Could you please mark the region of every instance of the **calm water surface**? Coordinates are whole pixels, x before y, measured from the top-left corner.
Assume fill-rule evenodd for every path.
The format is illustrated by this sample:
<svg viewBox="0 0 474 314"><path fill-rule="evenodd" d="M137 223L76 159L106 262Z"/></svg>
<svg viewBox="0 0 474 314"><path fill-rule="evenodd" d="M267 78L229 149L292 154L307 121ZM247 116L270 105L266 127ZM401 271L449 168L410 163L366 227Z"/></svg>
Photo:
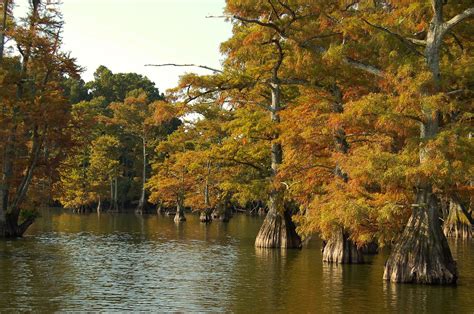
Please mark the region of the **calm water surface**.
<svg viewBox="0 0 474 314"><path fill-rule="evenodd" d="M392 285L381 280L386 252L373 257L369 265L331 266L322 264L319 240L310 241L309 247L300 251L256 250L252 244L263 219L236 215L229 224L213 223L206 225L199 223L197 216L188 216L188 221L178 226L168 217L149 216L139 217L132 214L73 215L68 213L47 211L22 240L0 241L0 308L2 312L21 311L47 312L56 311L94 311L98 310L117 311L141 310L146 311L275 312L348 312L353 313L368 312L439 313L443 312L474 313L474 241L449 242L460 269L459 285L455 287L435 287L408 285Z"/></svg>

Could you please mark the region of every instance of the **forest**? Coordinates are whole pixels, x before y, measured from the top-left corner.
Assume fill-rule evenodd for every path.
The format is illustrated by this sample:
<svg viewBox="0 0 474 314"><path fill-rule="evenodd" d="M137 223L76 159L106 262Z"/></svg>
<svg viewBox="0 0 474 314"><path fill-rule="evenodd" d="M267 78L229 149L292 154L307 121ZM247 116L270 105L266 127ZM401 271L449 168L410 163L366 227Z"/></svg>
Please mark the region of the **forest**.
<svg viewBox="0 0 474 314"><path fill-rule="evenodd" d="M177 86L163 94L148 77L134 73L115 73L104 65L96 69L93 81L86 82L80 77L84 69L69 52L62 50L63 20L58 2L41 0L31 0L27 18L14 17L14 0L2 0L0 35L0 238L21 237L38 217L38 208L61 207L78 213L131 211L137 214L168 214L177 223L186 223L186 215L198 214L203 224L229 221L236 214L266 216L255 240L255 247L280 250L303 248L312 237L323 238L323 263L364 264L364 253L387 247L390 251L382 279L396 283L455 284L459 275L447 238L472 239L474 190L474 5L472 0L374 0L370 1L306 0L227 0L223 14L206 18L223 19L232 24L232 36L219 47L223 59L220 68L192 64L156 63L147 67L189 67ZM194 67L208 70L207 76L192 73Z"/></svg>

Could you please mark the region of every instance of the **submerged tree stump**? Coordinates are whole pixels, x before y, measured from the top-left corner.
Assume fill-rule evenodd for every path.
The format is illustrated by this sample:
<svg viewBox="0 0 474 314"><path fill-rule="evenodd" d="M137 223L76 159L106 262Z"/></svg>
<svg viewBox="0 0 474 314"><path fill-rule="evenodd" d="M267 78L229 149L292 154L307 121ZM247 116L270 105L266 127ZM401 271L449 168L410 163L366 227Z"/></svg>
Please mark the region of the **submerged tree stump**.
<svg viewBox="0 0 474 314"><path fill-rule="evenodd" d="M465 239L472 238L473 234L472 230L473 226L471 221L468 216L469 214L460 202L453 200L451 200L449 204L449 212L445 220L443 230L446 237L449 237L461 239Z"/></svg>
<svg viewBox="0 0 474 314"><path fill-rule="evenodd" d="M343 264L357 264L364 263L363 255L361 250L350 240L348 234L344 232L342 228L341 230L332 236L326 243L323 249L323 261L328 263Z"/></svg>
<svg viewBox="0 0 474 314"><path fill-rule="evenodd" d="M457 267L452 255L446 238L442 230L439 216L438 203L434 195L430 192L424 191L419 191L417 197L417 203L409 220L399 240L394 247L386 263L383 278L392 282L403 283L434 284L455 284L457 279Z"/></svg>
<svg viewBox="0 0 474 314"><path fill-rule="evenodd" d="M291 214L288 210L283 213L274 210L270 210L267 215L260 229L255 242L255 246L261 248L301 248L302 244L301 237L297 234L295 225L291 218Z"/></svg>

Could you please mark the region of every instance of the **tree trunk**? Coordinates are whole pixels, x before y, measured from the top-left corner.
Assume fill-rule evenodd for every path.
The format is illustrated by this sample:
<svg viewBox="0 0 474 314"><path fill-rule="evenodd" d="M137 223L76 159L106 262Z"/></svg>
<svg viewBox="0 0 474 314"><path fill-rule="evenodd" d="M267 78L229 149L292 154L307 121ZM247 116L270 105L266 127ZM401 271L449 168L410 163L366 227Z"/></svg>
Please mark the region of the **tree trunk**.
<svg viewBox="0 0 474 314"><path fill-rule="evenodd" d="M301 248L302 244L300 236L296 233L296 226L292 220L291 213L284 208L283 195L284 191L279 187L274 187L270 193L269 202L269 210L256 238L255 246L261 248ZM272 97L271 116L272 122L277 126L280 122L279 112L281 108L281 92L279 82L277 75L278 70L283 58L281 53L279 63L274 69L273 74L271 92ZM278 173L278 169L282 162L283 153L281 144L277 142L278 138L277 133L271 147L271 161L272 175L270 179L273 181ZM270 183L275 185L275 181Z"/></svg>
<svg viewBox="0 0 474 314"><path fill-rule="evenodd" d="M323 249L323 261L328 263L343 264L357 264L364 263L362 252L349 238L349 234L341 226L340 230L327 241ZM336 151L344 155L348 154L350 147L345 130L342 125L338 125L333 132L333 138ZM336 83L330 89L331 93L334 98L331 109L333 114L342 114L344 110L343 94L340 88ZM349 183L349 175L341 168L339 164L336 164L333 172L335 177L346 183Z"/></svg>
<svg viewBox="0 0 474 314"><path fill-rule="evenodd" d="M212 221L213 217L212 208L211 210L210 201L209 185L211 170L211 163L209 160L207 163L207 174L205 182L204 193L204 201L206 208L205 210L201 211L200 216L200 221L204 223L208 223Z"/></svg>
<svg viewBox="0 0 474 314"><path fill-rule="evenodd" d="M4 55L4 52L6 29L8 17L9 1L10 0L3 0L2 28L0 31L0 64L2 64Z"/></svg>
<svg viewBox="0 0 474 314"><path fill-rule="evenodd" d="M372 255L378 254L379 248L378 244L375 242L369 242L368 244L364 245L361 249L361 250L363 254Z"/></svg>
<svg viewBox="0 0 474 314"><path fill-rule="evenodd" d="M5 226L0 228L0 236L6 235L7 231L7 220L6 216L8 211L9 198L10 188L10 181L12 173L12 162L14 151L13 152L12 138L10 138L14 135L10 135L5 145L3 157L2 168L2 174L0 186L0 226Z"/></svg>
<svg viewBox="0 0 474 314"><path fill-rule="evenodd" d="M114 177L111 181L111 201L109 211L114 212L119 212L118 199L118 181L117 177Z"/></svg>
<svg viewBox="0 0 474 314"><path fill-rule="evenodd" d="M143 158L142 179L142 184L141 193L138 205L135 211L138 214L143 214L143 213L145 209L145 201L146 203L145 196L146 176L147 159L146 156L146 139L144 136L142 139L142 150Z"/></svg>
<svg viewBox="0 0 474 314"><path fill-rule="evenodd" d="M261 206L263 207L259 207L257 213L258 216L264 216L266 215L266 211L265 207Z"/></svg>
<svg viewBox="0 0 474 314"><path fill-rule="evenodd" d="M229 205L229 196L227 196L229 195L223 196L212 213L212 219L215 220L219 220L223 222L227 222L231 219L232 215L230 206Z"/></svg>
<svg viewBox="0 0 474 314"><path fill-rule="evenodd" d="M439 217L438 201L431 191L426 189L418 191L417 196L417 204L400 239L393 249L385 265L384 278L393 282L406 283L435 284L452 284L456 283L457 277L457 269L456 264L452 257L446 238L443 233Z"/></svg>
<svg viewBox="0 0 474 314"><path fill-rule="evenodd" d="M15 237L22 236L28 227L34 222L35 218L31 216L19 225L20 206L27 192L37 160L41 144L37 144L39 140L36 126L34 130L33 145L28 166L19 186L15 197L11 206L9 203L10 186L13 172L13 164L15 152L15 142L17 127L16 117L19 113L19 106L14 106L12 120L14 124L5 144L5 150L3 155L2 168L2 176L0 184L0 237ZM26 81L28 73L28 66L33 44L30 37L24 52L21 67L20 80L18 80L16 96L18 101L22 99L24 95L24 82ZM29 23L29 32L32 36L35 31L38 19L38 12L39 0L34 0L32 3L31 15ZM1 58L5 52L3 51L5 42L4 31L6 27L6 20L7 14L4 9L2 25L1 46ZM5 10L10 2L3 0Z"/></svg>
<svg viewBox="0 0 474 314"><path fill-rule="evenodd" d="M112 211L113 210L114 196L114 188L113 179L111 179L110 182L110 200L109 211Z"/></svg>
<svg viewBox="0 0 474 314"><path fill-rule="evenodd" d="M160 215L165 214L165 210L161 201L160 201L157 206L156 209L157 214Z"/></svg>
<svg viewBox="0 0 474 314"><path fill-rule="evenodd" d="M323 249L323 261L328 263L343 264L357 264L364 263L362 252L349 238L348 234L341 228L339 232L332 236L326 243Z"/></svg>
<svg viewBox="0 0 474 314"><path fill-rule="evenodd" d="M282 210L283 202L281 192L275 192L278 194L270 196L269 210L255 241L255 246L261 248L301 248L302 244L300 236L296 233L296 226L292 220L290 212Z"/></svg>
<svg viewBox="0 0 474 314"><path fill-rule="evenodd" d="M182 198L178 198L177 203L177 208L176 213L174 218L174 222L177 223L183 222L186 221L186 218L184 214L184 201Z"/></svg>
<svg viewBox="0 0 474 314"><path fill-rule="evenodd" d="M212 209L208 208L202 211L201 210L200 217L200 221L204 223L208 223L212 221L213 219L212 215L211 210Z"/></svg>
<svg viewBox="0 0 474 314"><path fill-rule="evenodd" d="M100 194L99 196L98 204L97 206L97 210L96 208L97 213L101 213L102 211L102 204Z"/></svg>
<svg viewBox="0 0 474 314"><path fill-rule="evenodd" d="M455 284L457 280L457 267L454 261L445 236L442 230L439 215L439 203L432 191L432 183L420 181L416 187L416 202L413 206L413 212L398 242L393 249L385 266L384 279L394 282L400 282L430 284ZM426 37L425 61L431 73L431 84L423 91L426 96L434 95L441 92L440 57L441 48L445 34L449 32L452 27L470 15L466 14L463 18L459 15L447 22L443 22L443 0L431 0L433 15ZM423 121L420 125L420 136L421 142L419 152L420 164L429 163L429 141L438 135L440 113L429 106L422 106Z"/></svg>
<svg viewBox="0 0 474 314"><path fill-rule="evenodd" d="M467 211L461 203L457 200L451 199L449 203L449 211L448 215L445 220L443 230L446 237L450 237L464 239L472 238L473 235L472 230L473 225L468 215L469 215Z"/></svg>
<svg viewBox="0 0 474 314"><path fill-rule="evenodd" d="M4 221L0 222L0 234L2 238L13 238L22 237L28 228L35 220L34 216L29 217L24 221L20 224L16 215L7 214Z"/></svg>

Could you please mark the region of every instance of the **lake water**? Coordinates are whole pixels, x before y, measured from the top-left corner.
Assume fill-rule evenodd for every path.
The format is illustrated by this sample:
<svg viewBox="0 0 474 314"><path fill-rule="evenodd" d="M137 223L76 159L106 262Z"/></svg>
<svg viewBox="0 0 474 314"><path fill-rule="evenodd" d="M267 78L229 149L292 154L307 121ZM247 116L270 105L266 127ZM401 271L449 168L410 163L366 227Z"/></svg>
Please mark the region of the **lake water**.
<svg viewBox="0 0 474 314"><path fill-rule="evenodd" d="M188 221L176 226L170 217L152 215L140 217L130 214L75 215L56 211L46 211L22 239L0 242L0 308L2 312L21 311L47 312L58 311L109 311L250 312L312 312L325 313L336 312L365 313L369 312L438 313L443 312L474 313L474 241L451 241L450 244L459 266L460 275L458 287L445 287L390 284L382 280L383 266L387 252L370 257L370 265L331 266L321 263L320 240L312 240L305 249L284 251L254 249L253 242L263 219L238 214L227 224L216 222L206 225L200 223L197 216L188 216Z"/></svg>

